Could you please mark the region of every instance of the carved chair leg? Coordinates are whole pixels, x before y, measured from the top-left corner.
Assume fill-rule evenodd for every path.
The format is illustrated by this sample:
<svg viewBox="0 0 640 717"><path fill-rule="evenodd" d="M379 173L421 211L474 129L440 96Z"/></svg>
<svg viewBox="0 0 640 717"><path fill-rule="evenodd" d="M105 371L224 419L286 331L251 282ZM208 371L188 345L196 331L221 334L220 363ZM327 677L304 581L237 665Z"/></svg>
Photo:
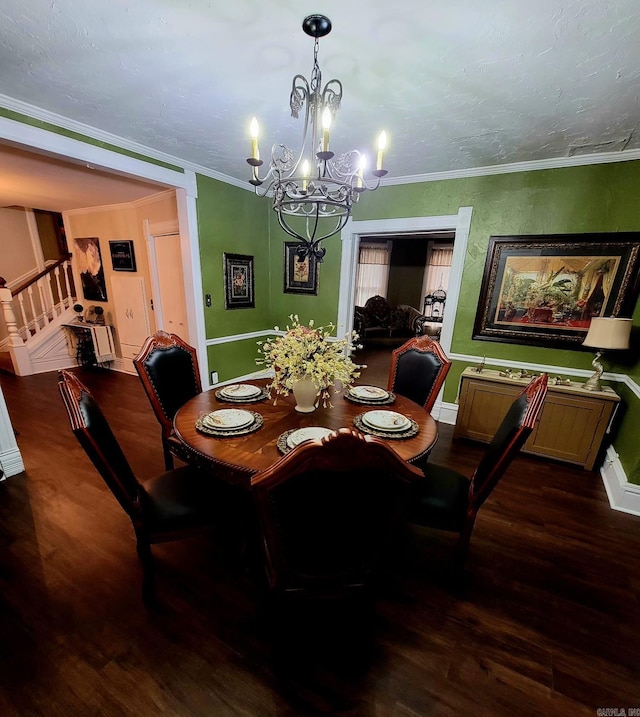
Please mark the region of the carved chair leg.
<svg viewBox="0 0 640 717"><path fill-rule="evenodd" d="M455 554L454 558L457 565L462 568L465 562L468 551L469 544L475 522L476 514L468 515L460 534L458 541L455 548Z"/></svg>
<svg viewBox="0 0 640 717"><path fill-rule="evenodd" d="M148 605L154 604L156 600L155 569L151 546L147 537L137 533L137 550L142 566L143 573L142 592L142 598L144 603Z"/></svg>
<svg viewBox="0 0 640 717"><path fill-rule="evenodd" d="M165 441L163 437L162 442L163 450L165 466L166 471L174 470L174 461L173 456L166 441Z"/></svg>

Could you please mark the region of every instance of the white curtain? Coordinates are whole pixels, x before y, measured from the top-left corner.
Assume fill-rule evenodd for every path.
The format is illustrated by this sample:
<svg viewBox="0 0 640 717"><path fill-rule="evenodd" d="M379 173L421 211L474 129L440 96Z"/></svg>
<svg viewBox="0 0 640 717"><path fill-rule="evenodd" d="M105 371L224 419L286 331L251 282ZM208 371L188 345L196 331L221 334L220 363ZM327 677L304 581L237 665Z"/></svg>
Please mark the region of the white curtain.
<svg viewBox="0 0 640 717"><path fill-rule="evenodd" d="M441 288L447 292L451 270L451 266L453 255L453 246L449 245L444 246L434 245L429 253L423 286L423 297Z"/></svg>
<svg viewBox="0 0 640 717"><path fill-rule="evenodd" d="M360 243L359 255L356 278L356 289L355 302L356 306L363 306L368 298L376 295L380 295L386 298L388 282L391 244L387 243Z"/></svg>

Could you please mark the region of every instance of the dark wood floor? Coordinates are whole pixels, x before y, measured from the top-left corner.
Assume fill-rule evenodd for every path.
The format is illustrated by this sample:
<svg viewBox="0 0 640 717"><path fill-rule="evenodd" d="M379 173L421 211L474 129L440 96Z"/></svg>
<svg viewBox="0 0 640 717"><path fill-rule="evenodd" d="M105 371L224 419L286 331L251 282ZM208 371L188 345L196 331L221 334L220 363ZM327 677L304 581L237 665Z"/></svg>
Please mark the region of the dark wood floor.
<svg viewBox="0 0 640 717"><path fill-rule="evenodd" d="M235 552L213 535L156 547L160 609L147 612L140 600L140 575L130 523L73 438L57 392L55 373L24 378L1 374L0 381L26 464L26 472L0 485L0 716L131 715L289 717L300 715L346 715L353 717L484 715L488 716L595 715L598 707L640 707L640 519L610 510L599 475L520 456L479 515L463 584L452 583L448 569L453 543L450 535L421 533L409 537L389 572L379 600L371 642L366 651L357 650L348 624L321 622L289 662L278 660L257 583ZM98 398L138 476L143 480L163 470L159 429L136 377L98 371L79 372ZM482 451L478 446L452 442L450 427L444 426L431 459L470 472Z"/></svg>

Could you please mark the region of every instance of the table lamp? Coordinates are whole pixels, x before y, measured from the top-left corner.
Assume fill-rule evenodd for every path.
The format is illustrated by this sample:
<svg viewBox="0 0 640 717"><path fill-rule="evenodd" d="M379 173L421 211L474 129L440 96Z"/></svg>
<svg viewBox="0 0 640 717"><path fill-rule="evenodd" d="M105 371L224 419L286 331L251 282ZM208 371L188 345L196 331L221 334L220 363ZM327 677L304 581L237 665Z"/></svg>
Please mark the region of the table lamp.
<svg viewBox="0 0 640 717"><path fill-rule="evenodd" d="M582 346L593 347L598 350L592 363L595 372L584 385L584 389L592 391L598 391L602 390L600 379L603 373L603 367L599 360L605 350L625 350L629 348L629 340L632 323L630 318L599 317L591 319L590 326Z"/></svg>

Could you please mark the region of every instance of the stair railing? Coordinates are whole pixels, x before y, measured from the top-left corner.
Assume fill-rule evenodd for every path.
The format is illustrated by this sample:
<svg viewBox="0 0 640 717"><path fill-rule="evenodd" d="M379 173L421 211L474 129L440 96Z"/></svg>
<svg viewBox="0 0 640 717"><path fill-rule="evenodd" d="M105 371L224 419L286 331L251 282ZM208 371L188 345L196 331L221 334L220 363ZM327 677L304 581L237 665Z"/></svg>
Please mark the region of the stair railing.
<svg viewBox="0 0 640 717"><path fill-rule="evenodd" d="M17 376L31 374L31 365L27 344L32 335L36 335L70 307L74 301L75 291L70 260L72 255L68 254L63 257L29 280L12 290L8 289L4 278L0 277L0 302L8 334L9 349Z"/></svg>

